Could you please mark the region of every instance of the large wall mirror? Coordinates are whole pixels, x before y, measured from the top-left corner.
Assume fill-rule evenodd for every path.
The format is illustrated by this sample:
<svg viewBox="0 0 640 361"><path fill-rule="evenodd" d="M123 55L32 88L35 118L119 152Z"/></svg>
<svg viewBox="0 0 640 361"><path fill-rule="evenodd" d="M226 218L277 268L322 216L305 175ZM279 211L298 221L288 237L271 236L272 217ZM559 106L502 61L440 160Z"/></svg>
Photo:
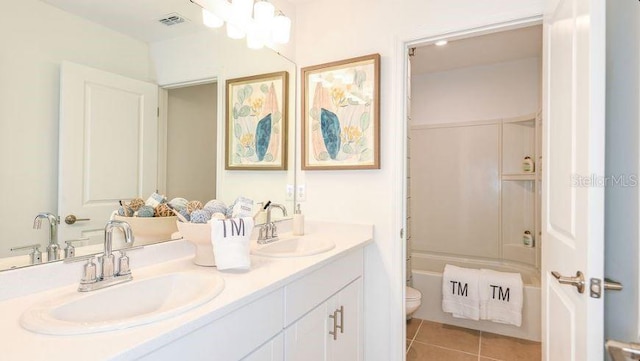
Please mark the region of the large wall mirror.
<svg viewBox="0 0 640 361"><path fill-rule="evenodd" d="M202 26L200 6L188 0L116 0L89 2L82 0L21 0L8 3L7 18L0 25L5 40L0 59L0 162L2 168L0 183L3 205L0 209L0 270L30 265L29 250L10 251L14 248L38 244L46 262L46 247L49 242L48 224L44 220L41 229L34 229L34 219L40 212L49 212L61 218L58 241L62 249L70 239L89 238L76 243L76 255L99 251L102 243L102 230L109 216L89 214L92 207L118 208L118 199L147 198L156 189L169 198L179 197L204 202L217 198L230 205L239 195L261 202L270 201L284 205L291 215L295 206L287 190L295 185L295 123L296 65L272 49L249 50L244 40L228 39L223 28L212 30ZM286 121L286 170L225 170L225 88L226 80L287 71ZM122 104L107 103L100 105L111 110L112 118L91 131L65 123L77 109L83 110L81 98L111 91L109 86L93 87L93 81L82 78L75 90L68 91L79 73L157 85L157 113L153 128L140 124L132 125L125 116L115 116L129 99L125 93ZM79 194L87 213L65 208L70 199L58 190L70 184ZM140 170L132 176L123 176L118 170L122 163ZM97 152L95 146L103 146L98 167L86 159ZM92 218L69 225L63 219L72 213L77 219ZM148 100L137 97L129 105L148 105ZM151 148L153 155L136 151ZM61 165L72 163L75 170ZM276 219L284 215L274 212Z"/></svg>

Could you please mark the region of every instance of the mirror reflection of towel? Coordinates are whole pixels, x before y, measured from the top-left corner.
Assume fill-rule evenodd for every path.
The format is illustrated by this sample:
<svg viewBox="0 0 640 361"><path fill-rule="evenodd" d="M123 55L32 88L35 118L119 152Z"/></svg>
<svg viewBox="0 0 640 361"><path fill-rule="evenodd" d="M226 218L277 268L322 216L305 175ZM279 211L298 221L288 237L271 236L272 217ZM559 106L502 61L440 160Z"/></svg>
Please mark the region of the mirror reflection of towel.
<svg viewBox="0 0 640 361"><path fill-rule="evenodd" d="M241 218L234 218L222 220L210 220L212 234L211 239L214 251L216 266L219 270L235 269L242 270L246 270L250 268L250 237L253 230L254 224L252 217L245 217Z"/></svg>

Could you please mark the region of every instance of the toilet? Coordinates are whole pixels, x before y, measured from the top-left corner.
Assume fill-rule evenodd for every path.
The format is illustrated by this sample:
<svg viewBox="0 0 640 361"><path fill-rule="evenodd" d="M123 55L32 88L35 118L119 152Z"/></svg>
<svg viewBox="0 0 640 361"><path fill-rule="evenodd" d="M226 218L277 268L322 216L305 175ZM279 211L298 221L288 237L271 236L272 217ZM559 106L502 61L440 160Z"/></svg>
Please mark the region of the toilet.
<svg viewBox="0 0 640 361"><path fill-rule="evenodd" d="M406 316L408 320L414 312L420 307L422 294L417 289L407 286L406 285L405 298Z"/></svg>

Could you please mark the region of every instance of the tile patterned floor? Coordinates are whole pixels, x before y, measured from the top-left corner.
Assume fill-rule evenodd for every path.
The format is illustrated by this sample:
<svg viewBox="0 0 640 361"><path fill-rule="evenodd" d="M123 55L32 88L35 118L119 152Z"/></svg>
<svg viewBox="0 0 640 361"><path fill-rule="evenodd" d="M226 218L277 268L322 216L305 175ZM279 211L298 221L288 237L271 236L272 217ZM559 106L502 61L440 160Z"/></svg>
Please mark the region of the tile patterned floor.
<svg viewBox="0 0 640 361"><path fill-rule="evenodd" d="M431 322L414 318L407 323L407 338L406 343L407 347L406 360L411 361L541 361L541 347L540 343L503 336L494 334Z"/></svg>

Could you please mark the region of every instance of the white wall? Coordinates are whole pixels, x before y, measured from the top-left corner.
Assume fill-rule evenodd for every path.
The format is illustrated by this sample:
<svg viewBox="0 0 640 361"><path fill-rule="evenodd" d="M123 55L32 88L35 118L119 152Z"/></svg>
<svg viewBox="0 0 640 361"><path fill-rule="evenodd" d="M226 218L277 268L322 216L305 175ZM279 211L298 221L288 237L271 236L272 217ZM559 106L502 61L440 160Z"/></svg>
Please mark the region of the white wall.
<svg viewBox="0 0 640 361"><path fill-rule="evenodd" d="M494 64L462 68L446 71L422 74L414 76L412 80L412 124L428 124L466 122L480 120L489 120L514 117L534 113L540 110L541 63L539 58L527 58L518 60Z"/></svg>
<svg viewBox="0 0 640 361"><path fill-rule="evenodd" d="M404 40L417 39L469 28L542 14L542 0L490 0L486 1L412 0L399 1L387 0L364 1L319 0L297 4L296 19L296 62L303 67L379 52L382 57L381 78L381 170L353 171L308 171L299 173L297 181L306 184L307 200L304 206L308 217L356 222L373 222L375 243L367 248L365 258L365 359L369 361L378 360L401 360L404 356L405 343L403 339L404 321L403 315L404 265L400 232L402 221L403 150L405 121L402 116L404 75L403 64L397 57Z"/></svg>
<svg viewBox="0 0 640 361"><path fill-rule="evenodd" d="M606 138L606 176L621 176L628 177L639 173L639 158L640 78L640 6L637 1L607 1L607 31ZM640 342L639 299L639 233L638 184L632 187L614 186L605 189L605 276L623 283L624 289L619 292L605 292L605 338L628 342Z"/></svg>
<svg viewBox="0 0 640 361"><path fill-rule="evenodd" d="M493 258L497 259L501 257L500 229L500 130L501 124L420 129L411 128L411 137L411 212L413 220L412 245L414 251L438 252L462 256ZM417 104L423 100L412 98Z"/></svg>
<svg viewBox="0 0 640 361"><path fill-rule="evenodd" d="M295 64L269 49L254 50L246 48L246 41L229 39L224 33L224 29L199 33L150 44L151 53L157 67L158 81L159 85L170 85L200 81L204 79L217 79L218 87L217 169L217 198L229 204L239 196L253 198L256 202L270 200L275 203L285 204L290 214L293 214L293 202L286 200L286 183L293 184L294 178L295 129L294 124L296 112L294 97L296 82L296 68ZM223 119L225 119L225 91L227 79L263 74L278 71L289 71L289 89L290 99L288 103L289 113L288 152L289 156L288 171L225 171L225 129ZM280 217L279 212L275 211L273 216Z"/></svg>
<svg viewBox="0 0 640 361"><path fill-rule="evenodd" d="M167 164L166 195L171 198L176 197L183 197L190 200L198 200L204 203L216 197L217 123L217 83L205 84L168 90L167 139Z"/></svg>
<svg viewBox="0 0 640 361"><path fill-rule="evenodd" d="M8 255L11 246L35 243L46 244L48 237L47 230L32 230L33 219L38 212L45 211L57 212L59 80L60 65L63 59L142 80L152 81L154 77L151 67L148 48L146 44L62 11L38 0L3 1L4 20L0 22L2 41L0 52L0 163L2 169L0 176L0 193L4 206L0 208L0 257Z"/></svg>

